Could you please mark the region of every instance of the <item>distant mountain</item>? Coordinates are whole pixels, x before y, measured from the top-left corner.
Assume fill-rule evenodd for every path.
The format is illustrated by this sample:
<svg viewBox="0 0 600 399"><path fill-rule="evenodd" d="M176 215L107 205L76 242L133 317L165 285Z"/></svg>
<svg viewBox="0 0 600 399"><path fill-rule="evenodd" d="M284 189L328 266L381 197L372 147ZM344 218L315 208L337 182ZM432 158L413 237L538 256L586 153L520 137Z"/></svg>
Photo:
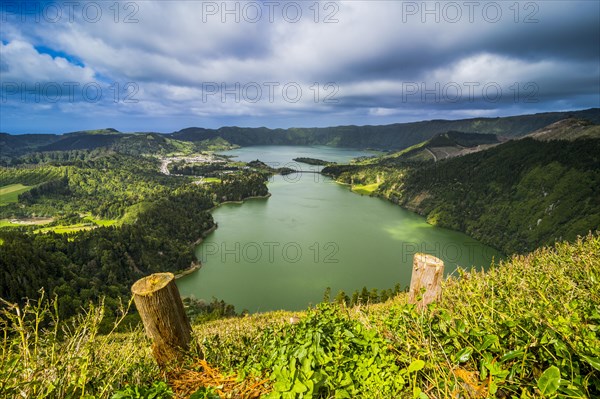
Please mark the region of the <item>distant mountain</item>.
<svg viewBox="0 0 600 399"><path fill-rule="evenodd" d="M6 133L0 133L0 158L21 155L28 152L37 151L56 151L82 149L91 149L108 146L118 139L117 135L122 134L117 130L110 127L105 129L89 130L66 133L61 135L55 134L35 134L13 135Z"/></svg>
<svg viewBox="0 0 600 399"><path fill-rule="evenodd" d="M495 118L478 118L458 120L437 120L376 126L342 126L322 128L298 128L282 129L225 127L217 129L187 128L171 134L173 138L186 141L196 141L220 137L231 143L242 146L261 145L329 145L343 147L389 149L403 149L425 141L438 134L450 131L490 134L508 137L520 137L556 122L570 118L584 119L596 124L600 124L600 108L579 111L542 113L529 115Z"/></svg>
<svg viewBox="0 0 600 399"><path fill-rule="evenodd" d="M24 153L35 150L38 148L46 146L58 140L61 137L57 135L42 134L11 135L7 133L0 133L0 158L20 153Z"/></svg>
<svg viewBox="0 0 600 399"><path fill-rule="evenodd" d="M578 111L544 113L529 115L495 118L480 118L457 120L437 120L376 126L341 126L322 128L295 128L283 129L228 127L213 129L192 127L168 134L152 133L123 133L111 128L72 132L61 135L44 135L36 134L14 135L0 133L0 158L8 158L34 151L52 151L93 149L102 147L113 148L126 153L161 153L175 151L182 148L190 148L197 144L210 142L243 146L262 145L327 145L340 147L371 148L390 150L402 150L437 137L436 140L445 140L439 135L451 132L456 132L447 147L457 147L474 148L461 142L458 134L475 133L482 135L496 135L502 137L522 137L559 121L572 119L583 120L590 124L600 124L600 108ZM452 157L458 149L447 151L431 142L428 148L440 148L438 152L432 151L438 158ZM476 145L493 145L496 138L491 138L492 142ZM482 141L481 135L476 141Z"/></svg>
<svg viewBox="0 0 600 399"><path fill-rule="evenodd" d="M177 140L167 135L156 133L122 133L114 129L104 129L72 132L61 135L18 135L0 134L0 143L1 147L0 160L21 155L32 152L68 151L77 150L91 150L99 148L107 148L122 153L131 155L150 154L189 153L197 149L199 143ZM224 145L229 144L219 142Z"/></svg>
<svg viewBox="0 0 600 399"><path fill-rule="evenodd" d="M113 134L107 134L78 132L76 133L72 133L61 136L55 141L47 145L36 148L36 151L65 151L70 150L93 149L101 147L109 147L122 138L121 136Z"/></svg>
<svg viewBox="0 0 600 399"><path fill-rule="evenodd" d="M142 134L127 134L114 143L111 148L118 152L131 155L152 154L160 154L164 155L174 153L191 153L197 148L195 143L177 140L165 135L157 133L146 133Z"/></svg>
<svg viewBox="0 0 600 399"><path fill-rule="evenodd" d="M569 118L557 122L537 130L525 136L538 140L546 141L553 140L574 140L580 138L600 138L600 125L594 124L590 121L573 118Z"/></svg>
<svg viewBox="0 0 600 399"><path fill-rule="evenodd" d="M84 135L115 135L122 134L121 132L113 128L105 128L103 129L89 130L77 131L68 133L64 133L62 136Z"/></svg>
<svg viewBox="0 0 600 399"><path fill-rule="evenodd" d="M363 162L365 164L377 163L381 165L390 165L410 161L437 161L480 151L496 145L503 141L494 134L470 133L451 131L449 132L437 134L430 139L400 151L389 154L380 158L370 159Z"/></svg>

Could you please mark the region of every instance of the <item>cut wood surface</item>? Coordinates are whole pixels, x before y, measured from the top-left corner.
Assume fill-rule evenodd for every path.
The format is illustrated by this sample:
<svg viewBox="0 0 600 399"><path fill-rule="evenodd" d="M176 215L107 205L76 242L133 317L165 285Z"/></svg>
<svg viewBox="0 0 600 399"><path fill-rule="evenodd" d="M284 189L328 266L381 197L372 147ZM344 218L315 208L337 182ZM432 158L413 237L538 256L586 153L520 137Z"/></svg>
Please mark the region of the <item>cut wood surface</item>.
<svg viewBox="0 0 600 399"><path fill-rule="evenodd" d="M409 294L409 302L418 304L419 308L424 308L427 304L441 299L442 290L441 285L443 280L444 266L444 262L438 258L431 255L420 253L414 254L413 265Z"/></svg>
<svg viewBox="0 0 600 399"><path fill-rule="evenodd" d="M181 362L190 345L192 328L185 312L181 298L172 273L156 273L139 280L131 287L134 295L134 301L143 323L147 335L152 341L153 354L160 367L164 367Z"/></svg>

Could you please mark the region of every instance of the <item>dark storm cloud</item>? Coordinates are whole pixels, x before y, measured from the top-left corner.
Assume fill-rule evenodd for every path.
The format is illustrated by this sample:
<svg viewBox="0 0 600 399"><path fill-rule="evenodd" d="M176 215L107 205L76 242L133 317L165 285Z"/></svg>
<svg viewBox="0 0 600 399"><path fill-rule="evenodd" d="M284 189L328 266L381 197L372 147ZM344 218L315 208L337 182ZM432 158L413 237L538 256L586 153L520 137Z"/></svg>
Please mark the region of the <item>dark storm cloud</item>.
<svg viewBox="0 0 600 399"><path fill-rule="evenodd" d="M492 35L481 36L474 34L479 39L473 49L493 51L510 56L526 59L553 58L566 58L576 60L598 60L600 49L597 39L600 35L599 15L600 11L598 3L592 2L585 2L585 7L577 6L578 3L574 2L572 13L559 15L555 14L540 18L539 22L531 24L508 24L505 29L496 29Z"/></svg>
<svg viewBox="0 0 600 399"><path fill-rule="evenodd" d="M9 17L1 26L3 80L18 82L77 82L82 85L93 81L122 89L127 84L136 84L135 103L111 102L113 93L105 90L104 103L77 103L29 104L8 100L3 107L11 110L12 120L3 113L2 126L18 126L18 114L42 121L52 112L66 118L79 118L101 123L109 118L118 122L134 116L149 122L138 130L171 124L174 130L188 124L202 125L226 121L268 126L270 120L311 123L317 113L320 124L341 124L363 118L365 124L388 123L392 117L411 118L431 114L450 118L558 109L567 106L590 107L599 105L600 65L600 3L591 1L477 2L471 17L465 2L356 1L336 2L337 8L327 9L324 1L316 19L310 3L302 3L302 18L295 20L280 12L287 3L278 3L270 21L265 7L260 21L250 22L247 15L223 14L207 7L221 7L222 2L138 2L137 23L116 23L107 7L103 19L93 24L80 17L71 23L22 23ZM449 4L456 4L461 17L452 22L452 13L444 13ZM241 10L249 4L261 7L259 2L230 2ZM297 98L290 99L289 87L302 90ZM333 23L324 23L324 17L333 10ZM253 95L256 86L261 89L260 96ZM442 11L436 16L425 9ZM502 12L495 18L496 8Z"/></svg>

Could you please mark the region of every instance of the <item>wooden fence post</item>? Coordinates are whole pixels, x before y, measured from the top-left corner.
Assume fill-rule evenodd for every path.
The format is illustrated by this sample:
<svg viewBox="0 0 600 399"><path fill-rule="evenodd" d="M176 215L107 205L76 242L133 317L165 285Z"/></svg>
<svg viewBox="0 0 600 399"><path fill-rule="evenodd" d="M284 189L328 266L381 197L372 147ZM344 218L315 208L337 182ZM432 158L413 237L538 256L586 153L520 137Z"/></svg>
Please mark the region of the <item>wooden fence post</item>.
<svg viewBox="0 0 600 399"><path fill-rule="evenodd" d="M444 262L436 257L421 253L415 253L413 260L413 266L409 294L409 303L418 303L418 308L424 308L427 304L441 299L442 290L441 285L443 280L444 266ZM421 297L421 292L424 288L424 291Z"/></svg>
<svg viewBox="0 0 600 399"><path fill-rule="evenodd" d="M177 362L181 362L190 345L192 328L185 312L181 298L172 273L156 273L141 279L134 283L131 289L134 296L134 301L143 323L147 335L152 341L152 350L159 367L164 368Z"/></svg>

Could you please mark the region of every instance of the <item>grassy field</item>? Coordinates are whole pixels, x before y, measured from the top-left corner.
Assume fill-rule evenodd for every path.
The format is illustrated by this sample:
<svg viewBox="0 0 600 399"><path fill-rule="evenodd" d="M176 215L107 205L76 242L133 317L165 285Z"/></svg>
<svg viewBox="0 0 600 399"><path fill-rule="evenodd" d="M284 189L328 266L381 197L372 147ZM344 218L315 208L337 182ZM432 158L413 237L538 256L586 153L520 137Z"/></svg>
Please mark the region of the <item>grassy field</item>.
<svg viewBox="0 0 600 399"><path fill-rule="evenodd" d="M202 179L202 183L220 183L221 181L221 179L213 177L206 177Z"/></svg>
<svg viewBox="0 0 600 399"><path fill-rule="evenodd" d="M4 219L0 220L0 228L3 227L15 227L19 226L19 224L13 223L9 220L7 219Z"/></svg>
<svg viewBox="0 0 600 399"><path fill-rule="evenodd" d="M63 234L86 230L90 230L99 226L105 227L114 225L119 221L112 219L98 219L88 215L83 218L86 222L69 225L63 225L44 227L34 230L34 233L46 233L52 231L59 234ZM19 219L15 221L8 219L0 219L0 228L5 227L15 227L48 224L54 220L51 218L29 218L25 219Z"/></svg>
<svg viewBox="0 0 600 399"><path fill-rule="evenodd" d="M33 218L11 219L0 219L0 227L16 227L34 225L42 225L47 224L53 221L53 218L39 217L41 218Z"/></svg>
<svg viewBox="0 0 600 399"><path fill-rule="evenodd" d="M93 223L99 226L107 227L108 226L112 226L114 225L119 221L115 219L97 219L92 216L89 215L83 218L86 220L88 220Z"/></svg>
<svg viewBox="0 0 600 399"><path fill-rule="evenodd" d="M18 195L31 189L34 186L27 186L20 184L13 184L1 187L0 188L0 206L10 203L18 201Z"/></svg>
<svg viewBox="0 0 600 399"><path fill-rule="evenodd" d="M372 184L365 185L361 184L356 184L352 186L352 191L358 194L365 195L370 195L379 187L379 183L374 183Z"/></svg>
<svg viewBox="0 0 600 399"><path fill-rule="evenodd" d="M46 227L39 229L35 230L34 233L46 233L52 231L59 234L64 234L69 233L86 230L90 230L97 227L97 226L86 224L88 223L82 223L78 224L64 226L62 225Z"/></svg>

